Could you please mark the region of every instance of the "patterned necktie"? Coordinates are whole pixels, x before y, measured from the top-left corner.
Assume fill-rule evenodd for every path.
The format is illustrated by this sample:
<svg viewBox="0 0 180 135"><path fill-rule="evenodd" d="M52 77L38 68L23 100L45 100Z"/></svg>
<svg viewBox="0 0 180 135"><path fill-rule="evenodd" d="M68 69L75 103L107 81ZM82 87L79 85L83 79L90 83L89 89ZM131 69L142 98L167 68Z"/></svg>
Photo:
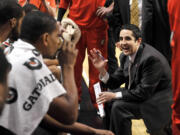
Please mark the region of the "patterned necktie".
<svg viewBox="0 0 180 135"><path fill-rule="evenodd" d="M138 0L132 0L131 8L130 13L130 23L135 25L139 27L139 11L138 4Z"/></svg>

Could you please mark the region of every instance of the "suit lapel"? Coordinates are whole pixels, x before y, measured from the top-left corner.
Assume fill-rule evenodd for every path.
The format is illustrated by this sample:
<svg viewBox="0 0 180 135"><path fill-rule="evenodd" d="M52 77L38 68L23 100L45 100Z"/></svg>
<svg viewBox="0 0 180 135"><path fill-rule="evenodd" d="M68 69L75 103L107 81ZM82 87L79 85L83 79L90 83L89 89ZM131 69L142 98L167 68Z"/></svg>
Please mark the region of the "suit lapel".
<svg viewBox="0 0 180 135"><path fill-rule="evenodd" d="M142 54L144 46L145 45L141 44L135 57L135 59L131 67L130 73L131 75L131 79L130 88L131 86L134 81L137 70L139 66L139 64Z"/></svg>

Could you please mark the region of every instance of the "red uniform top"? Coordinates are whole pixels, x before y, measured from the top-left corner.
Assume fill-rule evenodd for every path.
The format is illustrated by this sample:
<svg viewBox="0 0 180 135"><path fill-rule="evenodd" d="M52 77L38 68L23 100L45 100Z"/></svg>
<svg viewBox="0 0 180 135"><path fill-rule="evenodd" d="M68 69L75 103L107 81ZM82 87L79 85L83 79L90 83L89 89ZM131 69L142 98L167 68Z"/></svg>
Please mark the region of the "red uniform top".
<svg viewBox="0 0 180 135"><path fill-rule="evenodd" d="M173 110L173 114L172 118L174 123L179 124L180 124L180 4L179 0L168 0L168 6L169 18L171 30L172 32L171 37L172 57L172 78L173 94L173 98L174 102L172 106Z"/></svg>
<svg viewBox="0 0 180 135"><path fill-rule="evenodd" d="M80 27L89 28L105 27L107 27L107 22L103 20L103 19L96 16L96 12L98 7L103 6L104 6L105 2L105 0L60 0L59 8L62 8L67 9L69 5L69 14L68 16L77 23Z"/></svg>
<svg viewBox="0 0 180 135"><path fill-rule="evenodd" d="M42 1L43 0L29 0L29 3L35 5L40 11L45 12L46 12L46 9ZM56 5L55 0L46 0L52 8L56 8ZM24 6L26 4L27 0L19 0L19 4L22 6Z"/></svg>
<svg viewBox="0 0 180 135"><path fill-rule="evenodd" d="M26 4L27 0L19 0L18 2L22 7Z"/></svg>

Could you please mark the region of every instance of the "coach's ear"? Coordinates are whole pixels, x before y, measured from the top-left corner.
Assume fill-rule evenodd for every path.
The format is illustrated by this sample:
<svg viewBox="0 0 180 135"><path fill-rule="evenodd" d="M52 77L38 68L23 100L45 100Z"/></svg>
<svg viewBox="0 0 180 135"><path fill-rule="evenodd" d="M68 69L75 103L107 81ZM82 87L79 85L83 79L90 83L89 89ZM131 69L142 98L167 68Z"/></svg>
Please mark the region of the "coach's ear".
<svg viewBox="0 0 180 135"><path fill-rule="evenodd" d="M138 38L137 41L140 45L142 41L142 38Z"/></svg>
<svg viewBox="0 0 180 135"><path fill-rule="evenodd" d="M17 19L13 17L14 18L12 18L8 21L10 21L10 25L12 29L13 28L15 27L17 23Z"/></svg>

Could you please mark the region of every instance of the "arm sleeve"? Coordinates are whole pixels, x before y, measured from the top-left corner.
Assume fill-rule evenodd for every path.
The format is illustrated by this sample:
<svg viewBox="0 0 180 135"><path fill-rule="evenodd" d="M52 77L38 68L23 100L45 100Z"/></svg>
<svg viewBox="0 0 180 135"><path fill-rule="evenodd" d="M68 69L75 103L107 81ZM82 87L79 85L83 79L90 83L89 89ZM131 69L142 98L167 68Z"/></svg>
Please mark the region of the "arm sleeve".
<svg viewBox="0 0 180 135"><path fill-rule="evenodd" d="M99 79L104 83L106 83L108 81L109 77L109 73L107 71L106 74L103 76L99 75Z"/></svg>
<svg viewBox="0 0 180 135"><path fill-rule="evenodd" d="M109 78L107 82L105 83L107 84L102 83L102 86L105 87L112 89L112 90L115 89L119 88L122 84L126 82L127 79L124 75L124 71L123 73L124 67L124 65L123 67L125 60L124 54L123 56L122 53L120 57L121 65L113 74L109 75Z"/></svg>

